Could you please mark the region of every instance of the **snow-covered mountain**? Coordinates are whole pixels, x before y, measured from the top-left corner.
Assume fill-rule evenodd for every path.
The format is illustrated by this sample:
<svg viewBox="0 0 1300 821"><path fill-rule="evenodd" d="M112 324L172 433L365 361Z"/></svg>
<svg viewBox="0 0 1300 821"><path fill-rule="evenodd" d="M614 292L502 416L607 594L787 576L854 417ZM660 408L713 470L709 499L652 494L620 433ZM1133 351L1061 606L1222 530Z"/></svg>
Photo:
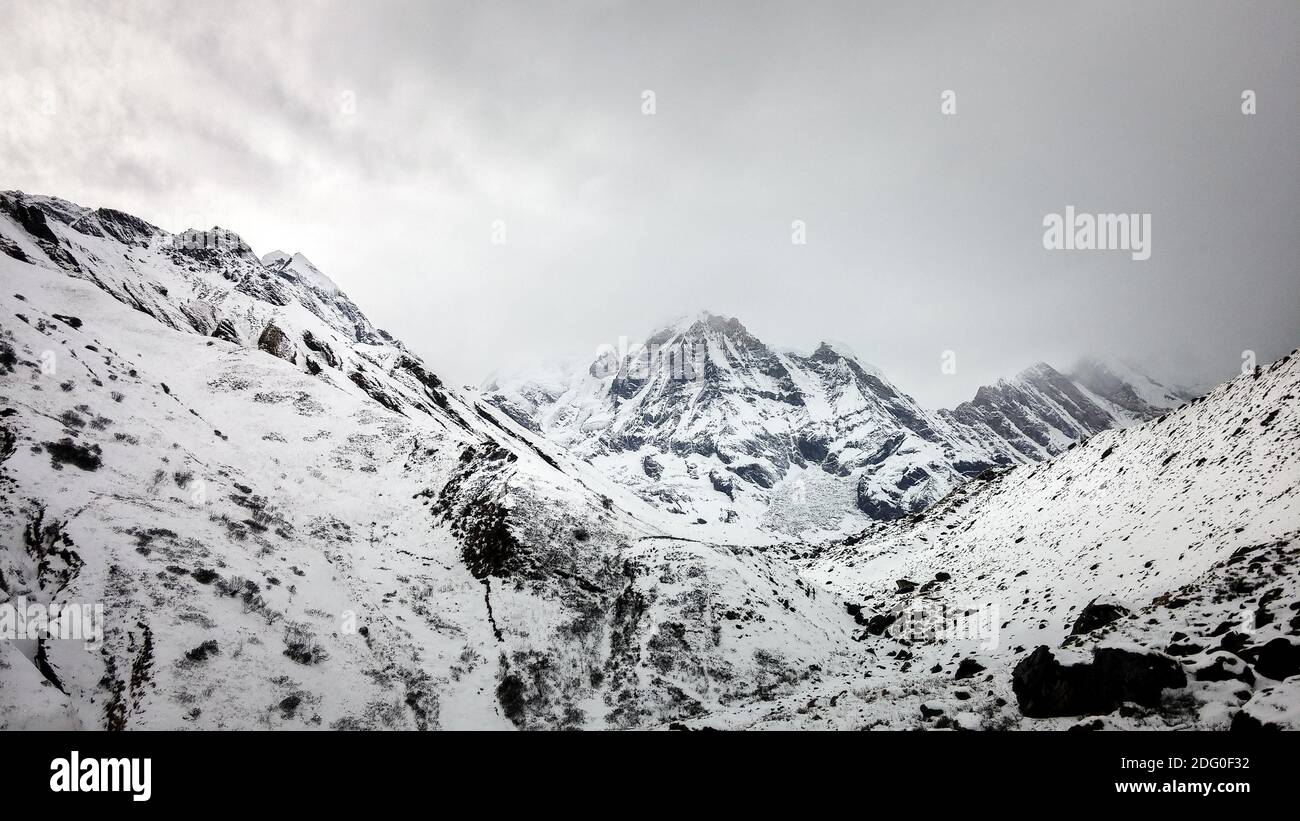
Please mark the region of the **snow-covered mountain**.
<svg viewBox="0 0 1300 821"><path fill-rule="evenodd" d="M1070 378L1078 384L1140 418L1150 418L1194 399L1204 393L1189 387L1165 384L1158 381L1139 366L1121 359L1083 358L1069 372Z"/></svg>
<svg viewBox="0 0 1300 821"><path fill-rule="evenodd" d="M846 638L853 623L830 598L787 611L775 602L804 596L797 574L764 555L685 541L665 528L670 518L493 409L444 386L423 361L379 328L296 254L259 259L236 235L217 230L172 235L117 211L85 209L57 199L5 193L0 208L0 606L103 603L107 622L103 642L0 641L0 727L632 727L697 712L754 694L771 673L772 657L799 671ZM762 631L713 640L715 609L773 609ZM677 668L710 673L676 683L669 672Z"/></svg>
<svg viewBox="0 0 1300 821"><path fill-rule="evenodd" d="M1143 425L1104 432L1044 463L988 474L961 487L923 514L870 528L803 558L804 577L820 591L842 597L857 619L865 660L858 673L843 680L830 679L768 704L747 704L707 721L712 727L956 727L972 729L1050 727L1300 727L1300 454L1300 357L1294 354Z"/></svg>
<svg viewBox="0 0 1300 821"><path fill-rule="evenodd" d="M1072 379L1041 362L1014 377L980 389L974 398L952 410L926 411L874 368L840 346L822 342L810 355L777 351L751 335L738 320L705 313L674 323L625 351L603 351L593 363L492 378L483 385L485 399L525 426L578 453L653 504L691 520L773 530L792 535L857 528L872 519L891 519L924 509L959 484L989 469L1043 460L1100 431L1152 418L1191 397L1155 393L1162 387L1146 376L1137 388L1098 362L1082 363Z"/></svg>
<svg viewBox="0 0 1300 821"><path fill-rule="evenodd" d="M0 638L0 728L235 728L1012 727L1087 726L1300 727L1300 588L1294 575L1300 530L1300 361L1293 355L1155 418L1069 444L1070 430L1088 430L1088 403L1120 418L1116 400L1040 366L950 412L927 413L842 348L827 345L806 356L773 352L729 319L698 317L664 337L703 343L699 380L664 382L659 363L606 356L576 382L566 373L504 400L446 387L420 357L371 323L343 291L299 254L256 255L234 234L217 229L170 234L124 213L11 192L0 194L0 632L13 629L16 608L103 604L103 639ZM813 544L675 513L615 472L619 457L695 505L698 484L740 506L803 472L807 509L840 503L815 485L920 468L929 476L974 474L924 511L882 522L862 516L853 535ZM955 467L962 448L1007 468ZM744 510L783 516L773 496Z"/></svg>

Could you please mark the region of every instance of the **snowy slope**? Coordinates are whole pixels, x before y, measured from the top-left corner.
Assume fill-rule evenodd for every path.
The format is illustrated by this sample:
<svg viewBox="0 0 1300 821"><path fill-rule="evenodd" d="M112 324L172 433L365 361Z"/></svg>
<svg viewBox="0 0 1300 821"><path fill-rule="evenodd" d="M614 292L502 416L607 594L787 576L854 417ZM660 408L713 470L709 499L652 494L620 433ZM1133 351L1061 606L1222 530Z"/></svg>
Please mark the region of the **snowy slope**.
<svg viewBox="0 0 1300 821"><path fill-rule="evenodd" d="M1120 418L1120 395L1074 382L1043 366L993 387L963 412L929 414L837 345L804 355L772 351L729 319L695 318L661 338L700 344L701 380L677 380L619 357L587 366L585 379L557 378L516 405L445 387L425 361L380 329L302 255L257 255L233 234L218 230L171 235L122 213L11 193L0 196L0 604L103 603L107 619L104 641L0 640L0 728L204 728L1003 727L1068 726L1095 712L1104 726L1294 726L1300 703L1291 677L1300 594L1295 581L1300 376L1294 356L1147 422L1098 433L1072 448L1065 426L1086 437L1089 405ZM1078 673L1095 644L1148 653L1187 670L1186 681L1136 705L1103 710L1020 701L1012 670L1029 679L1063 659ZM1003 454L1010 469L983 470L923 512L884 522L846 515L840 501L863 481L921 468L933 479L963 453ZM992 614L993 634L927 636L912 617L934 612ZM772 530L822 530L830 520L854 535L827 543L773 539ZM1129 614L1071 637L1079 616L1115 605ZM754 519L727 523L702 498ZM570 451L547 434L578 430Z"/></svg>
<svg viewBox="0 0 1300 821"><path fill-rule="evenodd" d="M949 726L994 728L1074 725L1079 717L1024 718L1012 687L1012 668L1038 646L1053 648L1058 658L1086 662L1095 645L1152 652L1186 673L1187 684L1166 693L1160 704L1111 712L1100 726L1197 726L1226 729L1239 712L1294 728L1300 697L1300 585L1295 574L1300 535L1300 359L1295 354L1256 374L1226 383L1202 398L1144 425L1104 432L1051 461L982 477L960 488L925 514L882 525L820 551L806 562L806 577L825 593L841 596L861 617L860 642L872 660L856 678L822 684L775 706L746 705L711 723L738 726ZM1121 605L1127 612L1114 623L1071 637L1080 616L1092 603ZM935 614L942 614L960 627L929 636ZM958 679L959 663L968 659L983 669ZM827 699L843 688L850 692L831 706Z"/></svg>
<svg viewBox="0 0 1300 821"><path fill-rule="evenodd" d="M772 671L833 665L832 649L847 641L852 622L832 601L808 597L795 569L757 551L663 538L666 516L496 411L445 387L418 357L371 324L344 295L297 269L296 257L261 260L230 234L174 237L117 212L91 211L58 200L9 194L0 199L0 521L0 604L103 603L108 620L103 642L0 642L0 727L623 727L696 714L771 687ZM695 555L695 569L675 581L662 568L666 556ZM731 611L745 613L746 630L717 631Z"/></svg>

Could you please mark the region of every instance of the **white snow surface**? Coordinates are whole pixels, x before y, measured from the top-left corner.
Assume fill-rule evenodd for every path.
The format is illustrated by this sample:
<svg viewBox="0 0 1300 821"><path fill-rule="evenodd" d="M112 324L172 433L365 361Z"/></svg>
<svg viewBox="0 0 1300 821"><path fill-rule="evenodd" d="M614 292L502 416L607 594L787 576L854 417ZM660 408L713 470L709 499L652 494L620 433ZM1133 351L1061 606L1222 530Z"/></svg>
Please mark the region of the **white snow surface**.
<svg viewBox="0 0 1300 821"><path fill-rule="evenodd" d="M1098 720L1105 726L1222 728L1246 719L1295 729L1300 698L1285 665L1253 652L1297 642L1295 557L1300 526L1300 369L1293 355L1146 421L1118 420L1116 397L1038 367L954 410L928 415L878 375L830 345L807 356L773 352L728 318L699 317L659 341L700 343L709 378L677 381L619 360L526 392L491 384L483 394L445 387L422 359L380 329L300 255L255 256L241 241L198 250L126 214L10 192L0 195L0 604L103 603L106 626L103 642L0 640L0 728L206 728L1041 728ZM1096 644L1158 653L1184 646L1188 682L1157 705L1100 717L1025 718L1012 691L1012 668L1038 645L1068 663L1085 664ZM925 637L899 630L898 615L939 607L989 618L990 634ZM1080 609L1094 601L1128 608L1128 616L1084 635L1069 635ZM843 498L858 490L908 509L894 521L874 521ZM971 482L951 466L964 453L1005 457ZM1197 677L1216 665L1251 680ZM957 662L970 659L983 669L956 679ZM891 628L868 629L872 616L893 616Z"/></svg>

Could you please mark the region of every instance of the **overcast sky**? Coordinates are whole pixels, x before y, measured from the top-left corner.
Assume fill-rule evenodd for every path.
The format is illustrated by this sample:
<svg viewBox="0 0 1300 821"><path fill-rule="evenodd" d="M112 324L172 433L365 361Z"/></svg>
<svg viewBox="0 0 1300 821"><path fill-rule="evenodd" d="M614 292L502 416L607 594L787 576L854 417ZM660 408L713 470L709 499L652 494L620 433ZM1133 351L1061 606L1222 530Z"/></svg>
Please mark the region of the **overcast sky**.
<svg viewBox="0 0 1300 821"><path fill-rule="evenodd" d="M0 186L131 211L169 230L218 224L238 232L258 251L301 251L339 284L376 323L398 335L449 381L478 383L496 368L551 356L590 354L624 336L641 339L658 322L701 309L736 316L770 345L811 349L823 337L846 343L928 406L955 404L985 383L1042 359L1063 368L1086 351L1130 356L1173 376L1221 379L1236 373L1246 348L1266 362L1300 343L1300 2L1163 2L543 3L133 3L0 0ZM1043 217L1070 205L1081 211L1150 213L1151 259L1138 262L1122 251L1045 251ZM957 374L940 373L942 351L956 351ZM956 115L941 114L941 92L955 91ZM1242 90L1256 92L1257 114L1242 114ZM806 223L806 245L791 243L793 220ZM655 114L643 114L643 91L654 91ZM505 223L505 245L492 243L496 220Z"/></svg>

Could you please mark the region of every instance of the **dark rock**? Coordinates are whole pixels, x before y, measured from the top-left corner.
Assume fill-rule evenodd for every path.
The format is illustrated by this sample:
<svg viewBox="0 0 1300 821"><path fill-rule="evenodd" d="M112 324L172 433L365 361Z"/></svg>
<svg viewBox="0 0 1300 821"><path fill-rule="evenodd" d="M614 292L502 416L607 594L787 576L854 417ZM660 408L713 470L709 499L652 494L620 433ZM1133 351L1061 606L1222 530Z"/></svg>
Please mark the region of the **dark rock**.
<svg viewBox="0 0 1300 821"><path fill-rule="evenodd" d="M827 443L824 439L819 437L815 438L805 434L801 434L796 437L795 445L800 455L808 462L817 463L823 462L829 454Z"/></svg>
<svg viewBox="0 0 1300 821"><path fill-rule="evenodd" d="M772 488L780 478L767 465L757 462L746 463L748 464L728 466L727 469L743 479L766 489Z"/></svg>
<svg viewBox="0 0 1300 821"><path fill-rule="evenodd" d="M730 499L734 500L734 488L732 478L724 476L714 469L709 472L709 478L712 485L715 490L724 494Z"/></svg>
<svg viewBox="0 0 1300 821"><path fill-rule="evenodd" d="M651 455L645 455L642 460L642 468L645 475L657 481L661 478L663 471L663 466Z"/></svg>
<svg viewBox="0 0 1300 821"><path fill-rule="evenodd" d="M349 379L377 402L396 413L403 414L401 401L396 397L386 392L378 381L371 378L366 374L358 371L348 375Z"/></svg>
<svg viewBox="0 0 1300 821"><path fill-rule="evenodd" d="M872 616L868 621L866 627L868 633L877 636L881 635L897 620L897 616L893 614L878 614Z"/></svg>
<svg viewBox="0 0 1300 821"><path fill-rule="evenodd" d="M1242 732L1280 731L1282 729L1279 725L1272 723L1266 723L1262 722L1257 718L1242 710L1235 714L1230 726L1230 731Z"/></svg>
<svg viewBox="0 0 1300 821"><path fill-rule="evenodd" d="M931 477L929 473L918 466L912 468L903 474L895 484L899 491L905 491L925 480Z"/></svg>
<svg viewBox="0 0 1300 821"><path fill-rule="evenodd" d="M227 318L221 318L217 323L212 333L212 337L236 344L242 344L240 336L234 324Z"/></svg>
<svg viewBox="0 0 1300 821"><path fill-rule="evenodd" d="M401 370L409 374L432 395L440 397L443 384L440 378L425 368L421 361L407 354L402 354L394 367L394 371Z"/></svg>
<svg viewBox="0 0 1300 821"><path fill-rule="evenodd" d="M296 355L293 345L284 332L273 323L268 323L259 337L257 344L258 348L286 361L296 362Z"/></svg>
<svg viewBox="0 0 1300 821"><path fill-rule="evenodd" d="M1128 614L1129 610L1117 604L1106 602L1100 603L1095 599L1084 607L1075 621L1071 630L1071 635L1077 635L1089 632L1114 622Z"/></svg>
<svg viewBox="0 0 1300 821"><path fill-rule="evenodd" d="M1300 674L1300 646L1287 637L1277 637L1263 645L1243 651L1240 655L1250 661L1256 672L1271 679L1282 680Z"/></svg>
<svg viewBox="0 0 1300 821"><path fill-rule="evenodd" d="M897 593L907 593L915 590L918 586L916 582L906 579L900 579L896 581Z"/></svg>
<svg viewBox="0 0 1300 821"><path fill-rule="evenodd" d="M872 488L868 482L868 476L864 475L859 480L856 491L856 503L859 510L872 519L887 521L899 519L907 515L909 511L903 507L889 500L875 496Z"/></svg>
<svg viewBox="0 0 1300 821"><path fill-rule="evenodd" d="M304 345L310 350L320 355L327 365L335 369L339 369L342 363L341 359L337 356L331 347L326 342L315 337L310 330L305 330L302 335Z"/></svg>
<svg viewBox="0 0 1300 821"><path fill-rule="evenodd" d="M1248 647L1251 643L1251 637L1247 634L1235 631L1223 633L1220 642L1220 648L1236 654L1242 655L1244 649Z"/></svg>
<svg viewBox="0 0 1300 821"><path fill-rule="evenodd" d="M1164 689L1186 687L1186 676L1177 662L1161 654L1130 651L1118 648L1101 648L1094 650L1092 662L1068 665L1061 664L1048 646L1042 645L1019 662L1013 670L1013 688L1022 713L1031 717L1090 715L1110 713L1127 700L1149 708L1158 706Z"/></svg>
<svg viewBox="0 0 1300 821"><path fill-rule="evenodd" d="M972 658L965 658L959 664L953 678L960 680L971 677L985 670L985 667Z"/></svg>
<svg viewBox="0 0 1300 821"><path fill-rule="evenodd" d="M857 624L865 626L869 624L869 620L862 615L862 605L854 603L846 603L846 612L853 617Z"/></svg>
<svg viewBox="0 0 1300 821"><path fill-rule="evenodd" d="M1218 651L1212 655L1209 662L1197 668L1193 674L1193 678L1198 681L1216 681L1239 680L1249 684L1255 682L1255 677L1244 661L1235 655L1222 651Z"/></svg>

